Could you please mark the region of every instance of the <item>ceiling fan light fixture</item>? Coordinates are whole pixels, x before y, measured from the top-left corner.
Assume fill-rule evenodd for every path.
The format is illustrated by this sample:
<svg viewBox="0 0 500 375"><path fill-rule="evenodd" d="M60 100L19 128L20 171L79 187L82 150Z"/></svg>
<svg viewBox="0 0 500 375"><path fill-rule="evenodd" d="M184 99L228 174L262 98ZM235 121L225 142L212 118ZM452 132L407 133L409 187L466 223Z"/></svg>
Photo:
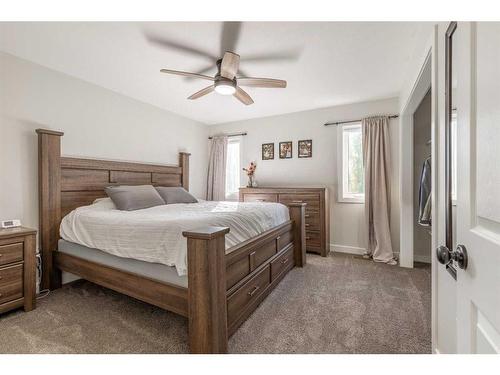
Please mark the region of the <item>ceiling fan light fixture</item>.
<svg viewBox="0 0 500 375"><path fill-rule="evenodd" d="M228 81L222 80L220 81L216 81L214 85L214 89L218 94L225 95L232 95L236 92L235 83L232 81Z"/></svg>

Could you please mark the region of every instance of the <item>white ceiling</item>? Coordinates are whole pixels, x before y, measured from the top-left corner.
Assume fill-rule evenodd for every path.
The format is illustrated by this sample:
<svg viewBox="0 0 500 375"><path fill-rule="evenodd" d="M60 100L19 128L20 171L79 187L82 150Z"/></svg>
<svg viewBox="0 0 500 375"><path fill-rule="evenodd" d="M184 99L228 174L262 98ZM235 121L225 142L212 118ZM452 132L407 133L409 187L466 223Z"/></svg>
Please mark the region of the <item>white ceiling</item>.
<svg viewBox="0 0 500 375"><path fill-rule="evenodd" d="M208 124L220 123L395 96L399 94L414 55L430 35L430 24L414 22L345 23L339 22L243 22L235 52L241 55L240 68L251 76L286 79L289 83L287 89L246 89L256 103L246 107L232 97L225 97L214 93L193 102L185 98L207 85L207 81L193 80L159 73L160 68L190 71L197 71L213 63L210 75L215 74L215 62L203 57L163 47L149 41L146 35L157 37L219 55L223 23L219 22L201 22L119 23L108 22L104 23L0 23L0 50L198 121ZM292 58L285 61L277 59L265 62L245 61L245 56L283 54Z"/></svg>

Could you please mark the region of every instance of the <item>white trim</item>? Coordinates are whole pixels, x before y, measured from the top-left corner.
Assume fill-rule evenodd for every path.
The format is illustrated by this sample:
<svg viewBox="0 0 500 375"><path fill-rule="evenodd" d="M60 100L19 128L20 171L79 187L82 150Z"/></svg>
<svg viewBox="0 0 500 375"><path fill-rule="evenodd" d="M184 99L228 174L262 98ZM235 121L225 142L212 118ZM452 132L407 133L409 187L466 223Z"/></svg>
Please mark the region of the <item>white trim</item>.
<svg viewBox="0 0 500 375"><path fill-rule="evenodd" d="M414 262L426 263L431 264L431 259L433 258L429 255L414 255Z"/></svg>
<svg viewBox="0 0 500 375"><path fill-rule="evenodd" d="M434 354L439 354L437 355L441 354L438 348L436 348L438 347L434 348Z"/></svg>
<svg viewBox="0 0 500 375"><path fill-rule="evenodd" d="M428 91L432 86L432 47L429 47L426 58L409 96L408 100L402 112L400 123L400 161L399 166L400 182L399 186L400 192L400 252L399 265L402 267L413 268L414 259L414 250L413 246L414 240L414 210L413 206L414 186L413 169L414 171L413 158L413 115L418 106Z"/></svg>
<svg viewBox="0 0 500 375"><path fill-rule="evenodd" d="M366 251L366 249L364 248L357 247L344 245L332 244L331 242L330 247L330 251L335 252L352 254L359 255L363 255Z"/></svg>

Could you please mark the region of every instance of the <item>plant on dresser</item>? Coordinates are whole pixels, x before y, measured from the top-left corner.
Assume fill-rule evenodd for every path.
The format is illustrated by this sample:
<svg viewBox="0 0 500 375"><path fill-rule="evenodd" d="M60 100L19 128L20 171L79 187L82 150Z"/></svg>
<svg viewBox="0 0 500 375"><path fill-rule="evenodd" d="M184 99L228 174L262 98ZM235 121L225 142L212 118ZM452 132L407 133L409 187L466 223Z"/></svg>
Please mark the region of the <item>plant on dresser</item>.
<svg viewBox="0 0 500 375"><path fill-rule="evenodd" d="M15 309L23 306L25 311L30 311L34 309L36 304L36 230L23 227L6 229L0 229L0 313Z"/></svg>
<svg viewBox="0 0 500 375"><path fill-rule="evenodd" d="M258 188L240 188L239 193L239 200L247 202L278 202L287 205L294 203L306 203L305 217L306 235L306 251L319 254L323 256L327 256L329 252L330 214L329 210L328 191L326 187L310 188L298 188L260 187Z"/></svg>

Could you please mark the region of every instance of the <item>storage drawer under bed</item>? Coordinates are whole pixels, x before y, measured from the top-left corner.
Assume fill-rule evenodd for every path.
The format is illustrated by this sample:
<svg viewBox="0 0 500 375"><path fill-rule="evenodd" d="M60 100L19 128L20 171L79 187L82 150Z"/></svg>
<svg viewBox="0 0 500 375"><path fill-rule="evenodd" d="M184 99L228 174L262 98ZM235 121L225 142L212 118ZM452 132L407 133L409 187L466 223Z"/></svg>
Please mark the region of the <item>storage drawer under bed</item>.
<svg viewBox="0 0 500 375"><path fill-rule="evenodd" d="M270 265L266 265L265 267L227 298L227 308L228 324L230 324L236 320L245 312L247 307L255 300L257 299L270 283Z"/></svg>

